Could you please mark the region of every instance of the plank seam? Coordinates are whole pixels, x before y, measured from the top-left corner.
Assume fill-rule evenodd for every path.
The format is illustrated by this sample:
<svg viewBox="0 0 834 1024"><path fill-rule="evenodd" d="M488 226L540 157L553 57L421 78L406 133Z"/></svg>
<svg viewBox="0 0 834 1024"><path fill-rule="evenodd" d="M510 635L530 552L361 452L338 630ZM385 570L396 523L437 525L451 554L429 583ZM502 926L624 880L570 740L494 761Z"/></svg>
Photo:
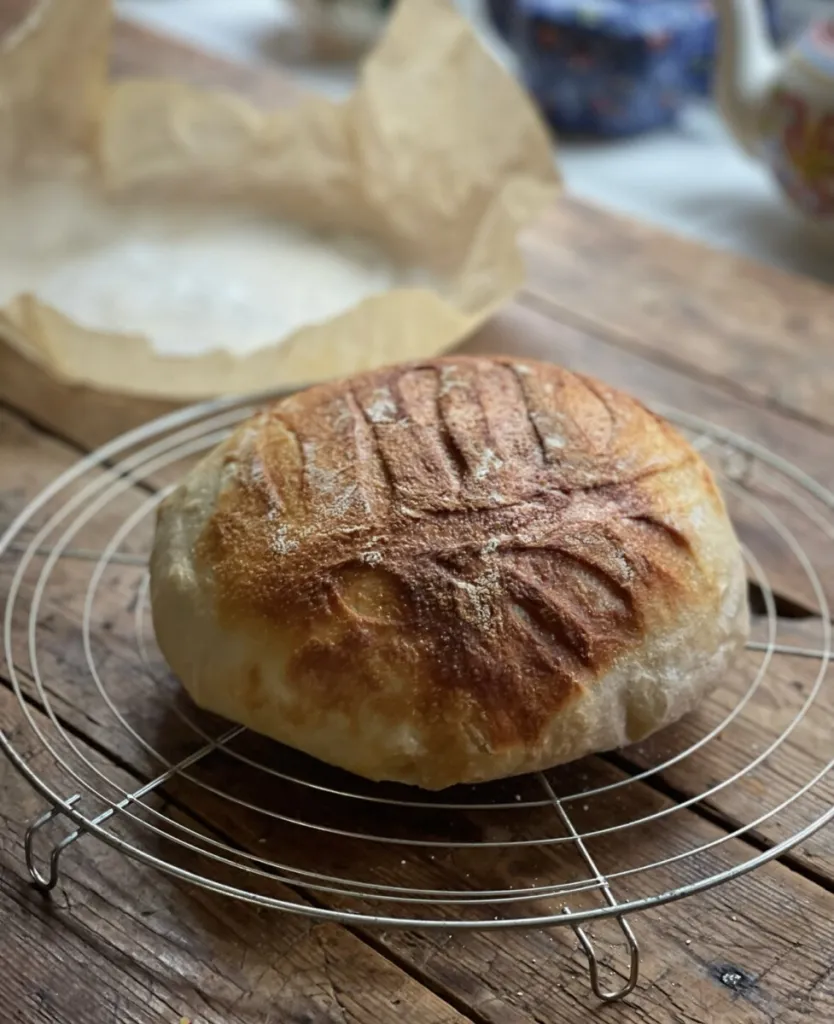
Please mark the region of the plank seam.
<svg viewBox="0 0 834 1024"><path fill-rule="evenodd" d="M87 735L80 729L56 713L56 718L64 729L142 785L149 780L134 767L109 750L98 740ZM169 803L210 831L213 835L226 841L242 852L249 852L247 848L172 795L163 786L159 789ZM706 803L688 805L686 810L727 832L733 832L742 825L729 815ZM790 852L774 859L788 869L830 892L834 892L834 881L799 862ZM690 798L682 790L655 776L641 781L647 788L679 803ZM615 753L594 755L604 762L625 772L630 776L644 769L622 755ZM754 833L744 833L735 839L760 852L771 848L773 844ZM303 890L283 881L284 885L305 901L320 907L327 906ZM22 698L39 713L44 713L39 703L26 693ZM0 682L9 692L14 692L12 685L5 675L0 674ZM352 926L342 925L351 931Z"/></svg>
<svg viewBox="0 0 834 1024"><path fill-rule="evenodd" d="M689 805L687 809L714 825L728 832L733 832L745 826L742 821L723 811L707 800L699 803ZM834 880L827 877L788 853L776 860L811 882L834 894ZM664 796L678 804L692 798L685 791L658 776L654 776L641 782L660 795ZM599 755L602 760L630 776L638 774L645 770L645 766L633 761L623 754L614 751ZM772 848L773 844L757 831L752 831L736 837L760 852L764 852Z"/></svg>
<svg viewBox="0 0 834 1024"><path fill-rule="evenodd" d="M702 368L641 344L637 336L610 323L572 309L546 293L525 285L516 296L516 301L523 307L549 317L565 326L591 334L598 340L643 359L648 362L714 388L754 407L774 413L817 430L827 436L834 436L834 425L786 405L773 396L749 390L732 379L711 374Z"/></svg>
<svg viewBox="0 0 834 1024"><path fill-rule="evenodd" d="M436 996L473 1024L494 1024L491 1020L465 1004L455 993L424 974L416 965L396 954L362 928L343 923L337 923L336 927L341 927L409 977ZM56 714L57 719L65 730L141 785L148 781L144 774L109 750L97 740L89 736L61 716ZM245 846L176 798L163 786L157 791L164 796L166 802L207 830L214 837L228 843L242 853L250 853ZM320 908L328 907L303 890L285 881L280 882L303 901ZM40 703L24 693L23 698L30 707L43 714ZM9 692L14 692L12 685L4 675L0 675L0 682ZM78 930L77 935L83 939L83 935ZM117 963L108 956L112 963Z"/></svg>

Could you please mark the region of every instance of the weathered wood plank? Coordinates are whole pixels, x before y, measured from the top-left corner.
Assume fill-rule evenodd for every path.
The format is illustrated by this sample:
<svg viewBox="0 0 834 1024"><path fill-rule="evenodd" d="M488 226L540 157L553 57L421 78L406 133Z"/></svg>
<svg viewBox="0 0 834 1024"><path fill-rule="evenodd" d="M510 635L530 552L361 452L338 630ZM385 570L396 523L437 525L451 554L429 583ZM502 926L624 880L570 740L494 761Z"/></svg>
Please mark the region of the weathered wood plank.
<svg viewBox="0 0 834 1024"><path fill-rule="evenodd" d="M749 402L671 368L655 364L583 330L555 322L538 308L518 305L498 316L464 347L468 351L509 352L557 362L573 370L590 373L647 401L692 414L753 440L805 470L825 486L834 487L834 467L830 458L831 442L828 436L808 424L799 422L773 409L758 408ZM813 608L817 607L806 573L790 550L756 506L756 498L771 506L805 548L813 552L814 563L824 581L834 580L834 545L817 526L775 494L774 489L759 472L750 479L748 487L753 500L730 497L733 514L742 537L761 559L775 591ZM829 599L834 601L834 593L829 588ZM834 513L827 514L834 524Z"/></svg>
<svg viewBox="0 0 834 1024"><path fill-rule="evenodd" d="M755 833L769 844L794 833L834 805L834 773L829 773L804 795L798 796L800 788L815 778L831 759L831 722L834 717L834 687L831 682L831 672L814 659L775 655L763 682L746 707L712 742L662 772L662 782L682 797L696 797L719 785L723 787L703 802L731 823L746 824L784 804L780 811L756 828ZM734 711L741 695L752 685L764 654L748 652L703 708L680 723L623 753L625 760L641 769L654 766L689 748ZM815 834L791 855L801 866L834 887L834 837L830 828ZM777 641L782 644L818 650L822 647L821 623L813 621L780 622ZM778 747L751 770L745 770L776 743ZM722 785L738 773L745 773L736 781ZM824 672L816 697L811 696Z"/></svg>
<svg viewBox="0 0 834 1024"><path fill-rule="evenodd" d="M547 263L558 268L551 285L567 329L545 315L531 331L529 314L517 311L479 342L507 347L515 330L525 330L524 351L557 358L651 397L656 397L756 435L830 483L830 471L818 432L760 408L762 396L796 409L797 396L769 391L789 363L780 353L792 327L778 320L777 340L740 329L756 315L744 310L746 264L731 261L738 285L729 297L704 269L713 259L697 246L675 256L676 273L666 270L671 251L657 233L636 273L624 283L622 262L600 256L602 242L616 250L607 231L622 239L619 259L639 242L613 218L566 200L555 213L568 218L580 235L587 217L596 218L595 241L587 243L583 263L571 251L568 231L562 227L565 260ZM832 948L830 895L782 867L770 867L734 886L637 918L644 950L644 984L630 1004L613 1010L621 1021L721 1021L736 1022L826 1020L832 1016L832 982L826 951ZM572 1021L588 1002L582 956L562 932L458 937L392 934L375 939L439 988L472 1008L479 1019L497 1022L537 1020ZM188 739L170 715L160 720L158 695L140 690L126 613L131 586L129 575L120 572L107 588L115 609L104 645L109 671L136 687L127 697L142 727L157 727L174 752ZM735 362L716 364L730 373L732 389L752 395L760 407L728 397L726 387L706 388L685 379L692 369L705 378L717 368L703 346L704 332L727 332L729 322L740 351L772 355L775 374ZM63 679L79 671L77 590L70 570L54 603L55 620L47 676L60 666ZM227 830L243 834L251 845L267 838L267 849L286 850L287 840L206 798L183 790L179 793ZM721 837L721 830L695 815L678 813L650 837L658 851L678 851L682 843ZM104 745L113 742L132 765L149 756L126 745L108 716L85 713L82 701L63 694L65 714L78 714L78 727ZM510 857L477 862L484 876L508 883L542 867L568 869L558 856L532 861ZM454 857L452 863L408 865L421 878L459 879L467 864ZM606 871L640 848L636 834L623 848L609 842L595 852ZM802 589L796 573L775 550L769 557L779 587ZM684 336L673 354L652 318L660 308ZM186 72L223 84L233 84L211 57ZM389 850L377 868L389 881L404 877L397 859ZM647 810L663 807L663 798L644 787L628 787ZM777 274L783 284L764 283L770 291L785 287L779 302L793 309L794 280ZM634 813L634 804L590 808L589 815L607 818ZM823 301L814 296L811 335L831 319ZM801 388L825 389L826 375L815 368L800 379ZM699 297L706 297L693 313L683 300L690 296L688 277L698 282ZM99 419L98 429L114 431L120 412L115 406ZM577 292L570 275L582 263L586 285ZM756 801L751 791L742 806L725 808L729 814L746 812ZM611 778L612 769L594 760L594 778ZM742 847L733 843L714 856L739 857ZM662 280L672 296L668 310L656 290ZM29 397L38 416L46 409L36 393ZM310 848L304 848L326 865L328 851ZM525 825L527 829L548 827L535 815ZM684 372L663 369L656 364L678 365ZM55 460L34 476L51 474ZM186 946L195 939L188 932L179 939ZM814 733L811 750L819 749L820 737ZM818 547L813 552L822 560L828 550ZM638 348L648 359L632 358ZM251 789L244 775L237 784ZM101 438L79 437L85 444Z"/></svg>
<svg viewBox="0 0 834 1024"><path fill-rule="evenodd" d="M57 379L43 368L33 363L0 340L0 401L34 420L42 427L57 432L75 445L89 450L102 444L116 436L177 408L179 404L168 401L104 393L87 387L72 385Z"/></svg>
<svg viewBox="0 0 834 1024"><path fill-rule="evenodd" d="M827 952L833 940L831 895L781 868L768 868L730 887L634 919L643 951L644 977L640 990L618 1013L623 1021L691 1019L736 1022L801 1019L801 1012L821 1021L834 1010ZM577 1006L589 1005L582 958L566 934L531 931L519 934L444 936L391 933L373 936L384 948L394 952L440 991L448 991L475 1010L480 1018L496 1022L533 1020L574 1021ZM226 819L238 838L262 854L279 855L298 842L297 836L249 822L237 812ZM668 853L697 840L706 843L721 833L689 814L684 821L677 815L674 829L656 831L651 841L653 852ZM525 871L541 871L551 858L516 857L495 857L488 877L492 883L512 884L525 879ZM613 948L608 924L591 928L604 958L621 965L622 950ZM594 850L602 869L610 871L624 852ZM399 871L399 880L422 883L426 875L410 857L409 872ZM387 866L387 877L397 879L394 857L369 852ZM469 861L456 855L456 884L463 884ZM214 815L210 800L191 796L195 808ZM654 810L660 799L649 793L642 810ZM76 860L77 847L67 855L67 865ZM639 885L630 887L632 894L640 893ZM220 777L228 785L227 768ZM712 866L725 863L719 856ZM186 795L183 786L174 795Z"/></svg>
<svg viewBox="0 0 834 1024"><path fill-rule="evenodd" d="M752 749L754 740L760 750L775 726L783 722L791 707L795 708L800 693L788 684L800 684L807 688L815 666L810 663L796 667L799 675L793 676L793 663L777 660L771 672L773 683L765 688L757 700L773 701L783 683L788 696L795 698L793 704L781 702L778 710L765 704L765 715L754 738L748 734L750 723L747 716L736 723L734 730L742 730L734 748L730 742L735 733L725 734L722 747L714 743L700 755L696 771L691 758L665 780L689 796L694 796L731 773L732 758L722 757L714 764L715 751L724 752L731 750L735 758L734 771L744 767L749 759L741 757L740 751ZM722 792L713 805L731 820L753 820L758 790L787 795L782 778L786 763L797 767L797 779L808 780L814 761L804 757L810 749L822 757L817 717L811 716L787 744L771 778L758 773L742 787L734 786ZM590 366L582 362L582 368L597 371L597 363L604 364L609 371L620 372L616 349L612 351L579 336L553 331L549 323L531 313L524 315L523 325L526 342L535 344L540 334L547 345L567 339L562 352L562 360L574 366L577 358L586 360L592 352L594 361ZM809 601L808 585L802 568L784 547L778 544L763 548L765 534L753 538L753 545L775 585L781 585L796 597ZM725 702L718 693L701 714L678 733L665 734L667 742L677 744L676 750L707 730L705 723L718 721L748 684L756 659L752 656L744 660L744 671L735 672ZM716 401L714 389L692 383L669 370L652 376L657 393L674 404L696 406L701 411ZM60 658L83 677L86 671L80 646L58 637L45 647L44 656L52 678L60 678L57 662L47 660ZM98 536L109 536L135 504L135 496L126 497L104 516L98 516L89 535L82 534L78 543L96 545ZM76 624L80 622L89 567L68 575L68 584L58 593L63 612L73 612ZM831 872L833 846L827 832L797 854L811 869ZM113 600L118 595L125 608L129 607L136 581L135 570L118 568L108 571L107 583ZM30 481L33 489L36 482L44 483L68 463L68 457L55 442L44 442L48 458L28 460L33 467L42 463L46 470ZM0 431L0 452L33 454L32 430L19 426L17 430L11 430L4 445ZM108 620L109 640L119 638L128 646L132 641L133 620L127 614L113 616ZM508 341L500 336L501 329L511 332L518 328L515 318L498 320L482 343L505 349ZM815 536L808 549L814 551L818 566L829 566L827 548L819 548L820 536ZM763 834L770 842L784 834L784 823L793 819L789 815L779 818L780 830L765 828ZM726 407L733 404L718 392L721 418L726 419ZM134 538L140 550L151 541L147 522L145 536ZM814 807L827 798L828 790L824 788L813 794ZM793 425L798 434L815 438L817 434L808 427ZM798 437L795 443L804 446L806 457L815 455L811 445ZM126 679L130 672L131 648L124 657L128 661L120 670ZM145 726L151 732L156 730L152 708ZM26 489L12 492L20 505L26 498ZM633 361L618 354L626 370L633 370ZM801 806L801 820L809 820L807 802ZM109 741L115 745L123 741L118 729ZM780 429L780 415L768 414L776 423L774 433ZM750 714L756 712L758 706L755 701L750 707ZM737 415L742 416L748 412L742 405ZM140 675L135 684L139 690L142 684ZM741 793L746 794L744 802L738 803ZM801 526L795 526L795 532L801 533ZM95 703L88 713L94 713ZM59 688L58 699L63 699Z"/></svg>
<svg viewBox="0 0 834 1024"><path fill-rule="evenodd" d="M257 909L196 889L131 860L87 836L72 846L62 861L60 883L51 900L46 900L22 880L22 830L44 807L37 795L5 759L0 759L0 997L4 1021L79 1024L179 1022L182 1018L203 1024L239 1024L407 1021L416 1024L465 1024L462 1016L344 928L299 917L262 915ZM13 729L13 742L50 779L56 775L31 732L22 725ZM128 790L136 787L136 780L81 743L84 754ZM18 713L9 690L0 685L0 723L18 723ZM54 840L63 834L56 825L51 834Z"/></svg>
<svg viewBox="0 0 834 1024"><path fill-rule="evenodd" d="M830 895L782 867L770 867L734 886L636 919L644 949L644 978L649 982L622 1011L624 1020L718 1019L745 1022L805 1011L822 1019L832 1010L826 951L832 943ZM446 937L372 934L374 941L440 990L489 1021L574 1020L577 1005L589 1006L582 956L567 932ZM185 782L168 787L169 795L257 854L336 874L362 869L367 879L397 884L467 887L478 883L504 887L537 877L550 880L576 876L577 860L564 847L448 853L405 858L396 846L321 841L306 830L281 826ZM79 633L83 588L70 566L47 596L50 622L41 640L42 670L62 717L144 775L154 774L160 766L141 746L131 743L89 685ZM126 568L105 584L107 630L97 631L96 652L108 690L140 735L158 743L172 760L194 749L195 737L168 708L176 702L175 690L150 688L132 647L131 582ZM356 829L380 827L380 821L359 805L316 800L290 786L263 787L263 777L220 758L206 763L197 774L201 782L283 812ZM591 846L601 868L609 872L651 857L664 857L721 837L721 829L684 811ZM554 833L553 815L543 809L509 821L508 815L420 816L419 827L443 838L475 839L506 834L541 836ZM602 827L669 807L667 799L644 786L633 786L574 810L580 828ZM685 862L655 877L651 886L641 874L616 883L621 896L637 896L696 879L698 873ZM554 777L564 790L621 778L612 768L594 759ZM715 871L751 854L737 841L705 853L707 868ZM593 928L607 957L623 952L610 946L610 925ZM253 756L276 757L273 745L251 740L246 749ZM392 832L414 826L408 819L391 813L384 822ZM60 446L48 440L50 471L55 469ZM810 924L803 923L807 903L814 905ZM743 981L722 983L720 977L738 974ZM793 934L804 938L796 949L788 938ZM723 971L726 962L741 970Z"/></svg>
<svg viewBox="0 0 834 1024"><path fill-rule="evenodd" d="M554 316L618 341L625 349L645 354L742 393L750 393L802 416L833 426L834 362L830 341L834 328L834 293L829 286L675 237L653 227L569 199L556 204L528 236L529 291L544 295Z"/></svg>
<svg viewBox="0 0 834 1024"><path fill-rule="evenodd" d="M293 103L299 97L299 89L289 75L278 70L274 64L248 65L236 64L204 53L130 21L116 19L112 40L111 63L113 72L120 77L156 77L186 80L195 85L210 88L224 87L244 94L252 101L267 108L275 108ZM221 78L217 72L219 66L223 69Z"/></svg>
<svg viewBox="0 0 834 1024"><path fill-rule="evenodd" d="M730 422L739 429L749 433L749 408L706 386L693 383L674 371L641 368L639 362L578 332L556 329L543 317L532 311L500 318L479 341L482 347L508 348L511 334L521 333L535 355L538 345L558 348L559 359L570 365L593 372L605 371L618 383L645 390L648 384L656 396L676 406L693 408L703 415ZM775 587L799 600L812 605L813 598L803 569L781 541L750 516L741 531L763 563ZM50 457L30 459L32 431L8 427L6 435L0 430L0 449L10 460L26 454L29 466L42 468L36 478L30 476L30 487L9 489L5 502L10 515L9 501L19 504L70 462L67 455L56 442L42 442ZM754 417L754 427L762 423L777 443L793 445L806 462L815 461L818 474L830 473L826 440L805 425L786 423L780 414L769 413ZM666 780L689 796L696 795L718 779L712 759L716 747L714 743L705 754L706 761L695 772L690 760ZM804 529L801 515L791 526L813 555L824 580L831 579L831 546L816 529ZM804 773L798 776L807 780L811 766L801 759L808 747L819 748L814 729L818 719L812 716L797 732L782 757L799 756ZM743 789L735 786L722 793L716 806L732 820L751 820L757 795L748 793L743 814L737 800ZM831 871L831 844L826 832L798 854L815 870ZM135 504L131 498L110 509L104 534L109 535ZM129 589L135 582L132 569L110 571L108 584L114 588L119 580ZM79 621L84 589L72 590L61 595L66 607L74 607ZM755 740L760 746L775 723L782 720L787 709L783 707L779 717L763 723ZM773 670L780 683L799 683L803 677L782 679L778 672L789 669L789 664L777 662ZM745 733L734 750L737 769L745 764L737 752L753 742ZM735 701L747 678L737 674L728 698ZM704 727L700 719L680 734L680 742ZM93 546L99 542L93 530L76 542ZM720 703L708 705L708 719L716 721ZM759 775L750 784L767 788L768 782ZM61 657L69 657L63 642L54 647ZM720 762L724 778L729 772L727 759ZM133 624L128 618L122 625L128 636ZM825 798L827 789L814 794L815 802ZM103 527L102 517L96 517L95 530ZM124 602L130 601L130 589L123 593ZM774 832L766 830L764 835L773 840ZM771 791L778 793L784 790L777 784ZM83 661L74 667L83 674ZM118 622L110 624L112 630L119 630ZM807 806L802 806L803 816L807 820ZM75 588L80 577L71 576ZM147 531L143 543L149 543L150 535ZM691 784L681 786L681 777ZM798 695L790 687L787 695ZM141 538L135 539L142 550Z"/></svg>

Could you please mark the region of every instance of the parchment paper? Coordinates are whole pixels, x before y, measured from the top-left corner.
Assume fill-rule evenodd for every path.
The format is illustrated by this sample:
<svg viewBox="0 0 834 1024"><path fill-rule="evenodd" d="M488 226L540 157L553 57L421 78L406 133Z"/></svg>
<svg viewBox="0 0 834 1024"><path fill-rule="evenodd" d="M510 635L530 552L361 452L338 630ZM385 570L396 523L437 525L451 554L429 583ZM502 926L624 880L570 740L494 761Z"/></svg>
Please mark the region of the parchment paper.
<svg viewBox="0 0 834 1024"><path fill-rule="evenodd" d="M311 96L287 111L263 112L235 95L208 92L170 81L107 81L110 16L109 0L47 0L0 46L0 176L3 190L24 189L35 176L79 178L109 203L220 205L276 216L318 230L359 234L373 240L397 259L423 268L432 284L392 289L367 299L332 319L302 327L242 358L227 350L176 358L162 355L128 322L116 333L90 330L31 294L19 294L0 313L0 333L19 353L64 381L121 393L180 399L309 382L401 359L425 357L453 346L510 298L524 277L517 235L554 198L559 186L549 135L519 85L484 51L469 25L446 0L400 0L383 37L366 62L356 92L341 105Z"/></svg>

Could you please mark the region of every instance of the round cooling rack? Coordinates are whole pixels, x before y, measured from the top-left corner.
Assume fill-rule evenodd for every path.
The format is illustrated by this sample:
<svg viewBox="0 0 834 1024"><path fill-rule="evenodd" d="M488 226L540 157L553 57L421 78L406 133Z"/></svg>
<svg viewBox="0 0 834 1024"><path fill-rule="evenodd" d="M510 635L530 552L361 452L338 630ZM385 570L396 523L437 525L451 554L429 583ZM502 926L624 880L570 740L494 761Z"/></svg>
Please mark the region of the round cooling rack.
<svg viewBox="0 0 834 1024"><path fill-rule="evenodd" d="M188 702L166 668L150 628L147 563L156 506L191 464L272 395L214 401L174 413L111 442L63 474L20 514L0 541L0 572L10 581L4 616L4 677L16 695L15 718L0 735L4 752L49 805L27 830L24 849L30 875L44 892L57 885L62 853L85 833L177 878L250 903L352 924L451 930L571 926L588 958L592 990L604 1001L622 998L637 984L640 953L627 916L731 880L803 843L833 817L830 745L817 724L830 701L831 616L826 592L814 565L834 541L834 495L799 469L749 440L674 410L658 409L686 433L716 471L745 548L754 617L752 636L740 663L698 712L636 748L531 776L437 794L367 783L199 711ZM629 961L615 990L603 989L596 952L582 925L608 916L619 925ZM44 826L59 819L66 827L42 860L34 848Z"/></svg>

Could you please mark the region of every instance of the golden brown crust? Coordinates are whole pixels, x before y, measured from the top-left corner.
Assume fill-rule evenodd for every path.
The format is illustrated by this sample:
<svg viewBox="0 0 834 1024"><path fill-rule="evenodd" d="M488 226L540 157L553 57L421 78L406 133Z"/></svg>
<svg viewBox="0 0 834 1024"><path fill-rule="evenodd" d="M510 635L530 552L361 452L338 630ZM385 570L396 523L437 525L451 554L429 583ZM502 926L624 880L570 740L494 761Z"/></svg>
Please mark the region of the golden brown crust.
<svg viewBox="0 0 834 1024"><path fill-rule="evenodd" d="M473 747L494 752L520 745L535 748L565 705L588 693L620 657L639 646L649 633L671 629L686 602L717 615L721 583L703 562L693 508L720 520L724 508L708 469L683 439L639 403L595 381L550 365L515 360L457 357L381 370L308 390L266 410L236 432L222 450L228 477L196 548L197 570L213 581L217 619L223 628L277 629L288 652L283 676L303 700L286 709L290 717L343 711L348 721L371 708L384 719L416 722L445 762L444 777L455 778L456 736L464 721ZM264 683L254 663L244 691L250 719L256 717Z"/></svg>

